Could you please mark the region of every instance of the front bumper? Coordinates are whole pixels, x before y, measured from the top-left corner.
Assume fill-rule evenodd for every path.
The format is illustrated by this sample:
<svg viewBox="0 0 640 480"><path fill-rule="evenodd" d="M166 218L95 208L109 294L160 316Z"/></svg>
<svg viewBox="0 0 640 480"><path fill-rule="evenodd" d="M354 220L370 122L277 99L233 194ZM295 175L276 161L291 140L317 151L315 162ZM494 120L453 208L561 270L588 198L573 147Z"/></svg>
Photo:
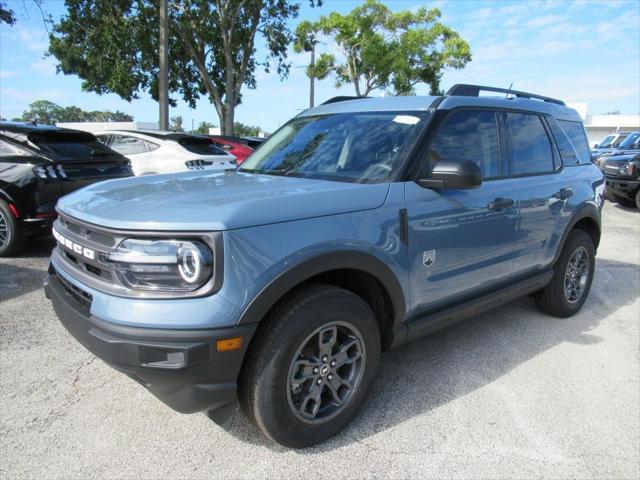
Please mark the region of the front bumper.
<svg viewBox="0 0 640 480"><path fill-rule="evenodd" d="M611 190L618 195L633 198L640 187L640 179L628 179L606 175L605 176L607 189Z"/></svg>
<svg viewBox="0 0 640 480"><path fill-rule="evenodd" d="M256 326L246 325L235 327L198 330L178 330L130 327L104 321L90 314L91 294L80 289L57 274L52 266L44 286L46 295L51 301L55 311L64 327L87 349L112 367L124 373L144 386L159 399L178 412L187 413L218 409L232 402L237 395L237 380L245 353ZM242 347L238 350L217 352L216 341L242 336Z"/></svg>

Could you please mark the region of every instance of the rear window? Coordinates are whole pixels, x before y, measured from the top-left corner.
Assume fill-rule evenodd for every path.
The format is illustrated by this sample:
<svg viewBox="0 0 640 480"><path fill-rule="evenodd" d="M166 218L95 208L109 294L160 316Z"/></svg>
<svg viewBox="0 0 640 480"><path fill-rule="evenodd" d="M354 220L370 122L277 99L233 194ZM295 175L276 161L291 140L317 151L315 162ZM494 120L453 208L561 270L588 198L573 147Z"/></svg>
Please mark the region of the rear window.
<svg viewBox="0 0 640 480"><path fill-rule="evenodd" d="M118 154L100 142L92 134L77 132L48 132L46 133L33 133L29 135L29 140L42 150L53 154L61 160L89 160L96 157L109 156L118 156Z"/></svg>
<svg viewBox="0 0 640 480"><path fill-rule="evenodd" d="M178 143L188 151L196 154L205 155L227 155L227 153L219 147L214 144L210 139L195 137L185 137L178 140Z"/></svg>
<svg viewBox="0 0 640 480"><path fill-rule="evenodd" d="M577 122L561 120L557 121L571 142L578 156L580 164L587 164L591 163L591 158L590 151L583 125L581 122Z"/></svg>

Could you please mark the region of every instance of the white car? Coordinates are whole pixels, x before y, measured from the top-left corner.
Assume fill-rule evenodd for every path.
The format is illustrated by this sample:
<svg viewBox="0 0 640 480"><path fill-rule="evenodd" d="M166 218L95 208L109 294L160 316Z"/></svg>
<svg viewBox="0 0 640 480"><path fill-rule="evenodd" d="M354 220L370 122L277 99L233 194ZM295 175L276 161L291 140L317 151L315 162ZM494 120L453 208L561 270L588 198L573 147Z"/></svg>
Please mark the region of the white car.
<svg viewBox="0 0 640 480"><path fill-rule="evenodd" d="M214 144L207 138L189 134L161 131L137 130L112 130L96 133L96 137L103 143L130 160L132 169L136 176L143 175L181 172L191 170L224 170L236 167L236 157L226 152Z"/></svg>

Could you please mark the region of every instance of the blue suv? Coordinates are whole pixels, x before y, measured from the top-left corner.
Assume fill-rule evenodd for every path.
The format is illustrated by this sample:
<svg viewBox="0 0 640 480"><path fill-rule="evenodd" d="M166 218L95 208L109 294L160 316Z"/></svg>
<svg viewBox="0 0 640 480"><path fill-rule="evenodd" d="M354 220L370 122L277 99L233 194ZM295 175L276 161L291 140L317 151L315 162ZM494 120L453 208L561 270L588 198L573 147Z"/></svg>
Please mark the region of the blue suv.
<svg viewBox="0 0 640 480"><path fill-rule="evenodd" d="M228 418L237 397L245 412L267 436L286 446L303 447L325 440L339 431L358 413L374 380L382 352L521 296L533 294L542 312L562 318L577 313L586 300L594 274L595 254L600 238L604 185L602 172L592 163L581 117L561 101L524 92L458 84L442 97L336 98L298 115L275 133L237 169L218 173L192 172L106 181L61 198L53 231L58 244L52 253L45 291L62 323L79 342L108 364L142 384L160 400L181 413L205 411L219 423ZM501 96L479 95L486 90Z"/></svg>

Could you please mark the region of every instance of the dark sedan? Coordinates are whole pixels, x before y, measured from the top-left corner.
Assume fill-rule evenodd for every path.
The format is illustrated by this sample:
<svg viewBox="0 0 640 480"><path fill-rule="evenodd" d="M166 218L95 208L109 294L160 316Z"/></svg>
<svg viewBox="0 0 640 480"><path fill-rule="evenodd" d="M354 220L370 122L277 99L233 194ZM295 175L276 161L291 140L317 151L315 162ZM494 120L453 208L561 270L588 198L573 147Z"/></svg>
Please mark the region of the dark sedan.
<svg viewBox="0 0 640 480"><path fill-rule="evenodd" d="M51 225L56 216L55 204L60 197L89 184L108 179L127 177L132 174L129 162L126 158L97 141L96 137L90 133L28 123L0 122L0 257L17 253L26 245L26 237L43 234L49 234Z"/></svg>

